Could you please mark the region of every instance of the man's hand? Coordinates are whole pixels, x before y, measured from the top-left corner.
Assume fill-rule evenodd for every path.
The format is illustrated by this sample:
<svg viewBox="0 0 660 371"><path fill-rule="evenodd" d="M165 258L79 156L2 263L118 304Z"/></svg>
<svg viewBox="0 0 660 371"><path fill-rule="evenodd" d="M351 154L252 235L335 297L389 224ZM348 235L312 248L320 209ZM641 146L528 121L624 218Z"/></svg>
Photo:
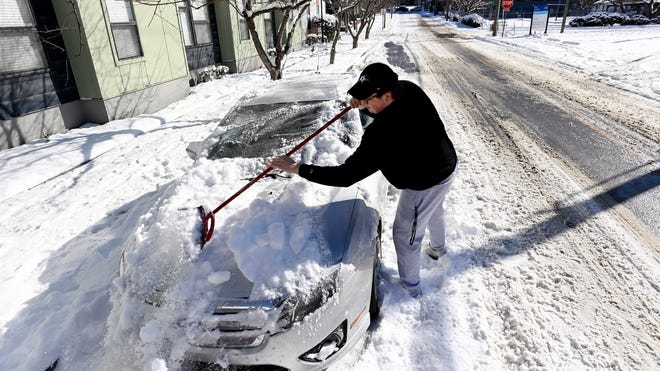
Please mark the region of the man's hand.
<svg viewBox="0 0 660 371"><path fill-rule="evenodd" d="M363 105L363 100L359 100L355 98L351 98L350 102L349 103L351 107L352 108L356 108L360 110L364 109L367 106Z"/></svg>
<svg viewBox="0 0 660 371"><path fill-rule="evenodd" d="M286 172L294 174L298 174L298 172L300 165L294 161L289 157L284 156L278 156L274 158L269 162L266 162L266 165Z"/></svg>

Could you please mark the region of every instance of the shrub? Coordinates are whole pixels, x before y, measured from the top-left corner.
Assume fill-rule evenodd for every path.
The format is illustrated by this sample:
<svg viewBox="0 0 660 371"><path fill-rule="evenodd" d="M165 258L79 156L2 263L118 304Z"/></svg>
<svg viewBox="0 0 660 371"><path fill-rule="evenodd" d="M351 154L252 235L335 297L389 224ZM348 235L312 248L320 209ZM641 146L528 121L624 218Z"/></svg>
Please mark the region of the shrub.
<svg viewBox="0 0 660 371"><path fill-rule="evenodd" d="M584 26L584 18L582 17L576 17L569 22L569 25L572 27L580 27Z"/></svg>
<svg viewBox="0 0 660 371"><path fill-rule="evenodd" d="M634 15L627 17L627 18L622 25L645 25L651 23L651 20L646 17L646 16L637 14L639 15Z"/></svg>
<svg viewBox="0 0 660 371"><path fill-rule="evenodd" d="M333 15L324 14L323 19L316 16L311 17L310 21L312 25L321 28L323 38L320 40L315 41L317 42L323 42L328 40L333 37L334 34L339 23L336 17Z"/></svg>
<svg viewBox="0 0 660 371"><path fill-rule="evenodd" d="M308 45L312 45L320 42L321 38L319 35L313 34L307 34L306 37L305 44Z"/></svg>
<svg viewBox="0 0 660 371"><path fill-rule="evenodd" d="M485 22L485 20L480 16L476 14L473 13L462 17L460 21L462 24L475 28L481 27Z"/></svg>
<svg viewBox="0 0 660 371"><path fill-rule="evenodd" d="M616 24L625 25L643 25L651 22L648 18L642 15L637 15L629 16L624 14L618 13L593 12L581 17L577 17L570 21L569 25L573 27L580 27L585 26L589 27L594 26L611 26Z"/></svg>
<svg viewBox="0 0 660 371"><path fill-rule="evenodd" d="M222 65L211 65L192 72L191 73L190 85L193 86L203 82L207 82L216 79L220 78L229 72L229 67Z"/></svg>

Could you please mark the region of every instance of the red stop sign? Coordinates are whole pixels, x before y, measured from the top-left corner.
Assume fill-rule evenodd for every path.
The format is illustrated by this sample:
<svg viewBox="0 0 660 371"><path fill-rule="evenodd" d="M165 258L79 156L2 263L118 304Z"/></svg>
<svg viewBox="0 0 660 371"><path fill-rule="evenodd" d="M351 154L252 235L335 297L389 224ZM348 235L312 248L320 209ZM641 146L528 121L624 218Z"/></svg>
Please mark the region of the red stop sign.
<svg viewBox="0 0 660 371"><path fill-rule="evenodd" d="M513 6L514 1L512 0L502 0L502 6L506 12L507 11Z"/></svg>

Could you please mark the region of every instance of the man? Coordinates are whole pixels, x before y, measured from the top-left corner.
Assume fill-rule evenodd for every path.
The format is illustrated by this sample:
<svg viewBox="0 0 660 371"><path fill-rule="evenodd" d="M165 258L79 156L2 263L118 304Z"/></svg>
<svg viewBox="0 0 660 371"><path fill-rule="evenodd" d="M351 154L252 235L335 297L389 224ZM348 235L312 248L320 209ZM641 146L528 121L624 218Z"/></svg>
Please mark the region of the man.
<svg viewBox="0 0 660 371"><path fill-rule="evenodd" d="M398 76L387 64L375 63L366 67L355 84L347 91L352 97L349 105L353 108L365 109L374 120L364 131L360 145L340 166L324 167L307 164L300 164L285 156L275 157L268 165L286 172L297 174L310 181L331 186L348 186L380 170L388 181L401 191L393 227L393 235L401 284L413 298L421 295L420 278L420 249L425 232L428 228L431 245L426 252L434 261L446 252L443 202L453 179L457 163L456 152L433 103L420 87L409 81L398 80Z"/></svg>

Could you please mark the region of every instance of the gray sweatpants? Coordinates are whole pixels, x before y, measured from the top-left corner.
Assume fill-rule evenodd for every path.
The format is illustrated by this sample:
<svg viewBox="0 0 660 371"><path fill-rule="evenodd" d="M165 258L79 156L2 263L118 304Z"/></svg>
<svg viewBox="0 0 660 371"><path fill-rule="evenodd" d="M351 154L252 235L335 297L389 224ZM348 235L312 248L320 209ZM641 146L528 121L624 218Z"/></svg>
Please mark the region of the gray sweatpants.
<svg viewBox="0 0 660 371"><path fill-rule="evenodd" d="M393 227L393 236L397 257L398 269L401 283L407 288L416 288L420 282L420 254L422 241L427 229L432 247L445 247L445 223L443 203L457 171L454 171L452 175L439 184L425 190L417 191L406 189L401 190Z"/></svg>

